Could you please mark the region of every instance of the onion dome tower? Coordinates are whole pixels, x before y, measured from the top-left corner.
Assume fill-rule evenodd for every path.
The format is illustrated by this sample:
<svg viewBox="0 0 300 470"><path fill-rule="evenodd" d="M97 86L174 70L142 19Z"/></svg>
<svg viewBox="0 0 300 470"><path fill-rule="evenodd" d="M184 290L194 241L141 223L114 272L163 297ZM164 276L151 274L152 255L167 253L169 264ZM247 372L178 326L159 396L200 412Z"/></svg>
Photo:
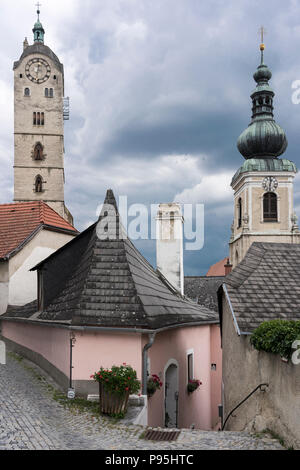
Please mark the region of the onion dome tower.
<svg viewBox="0 0 300 470"><path fill-rule="evenodd" d="M284 130L275 122L273 114L273 102L275 94L269 84L272 74L268 67L264 63L264 52L265 46L261 43L261 62L253 76L257 84L256 88L251 95L253 105L252 110L252 120L249 126L239 137L237 145L240 152L245 159L256 158L276 158L284 153L288 144Z"/></svg>
<svg viewBox="0 0 300 470"><path fill-rule="evenodd" d="M242 133L238 139L237 146L245 161L234 176L231 185L234 191L235 204L231 238L229 243L230 247L230 263L234 267L241 262L251 245L254 241L267 242L300 243L300 236L295 213L293 207L293 180L298 170L294 163L284 158L279 158L287 148L288 142L284 131L274 120L273 110L274 92L268 83L273 75L264 61L263 27L262 30L262 42L260 46L261 56L261 62L253 76L257 84L251 95L252 103L252 119L250 124Z"/></svg>

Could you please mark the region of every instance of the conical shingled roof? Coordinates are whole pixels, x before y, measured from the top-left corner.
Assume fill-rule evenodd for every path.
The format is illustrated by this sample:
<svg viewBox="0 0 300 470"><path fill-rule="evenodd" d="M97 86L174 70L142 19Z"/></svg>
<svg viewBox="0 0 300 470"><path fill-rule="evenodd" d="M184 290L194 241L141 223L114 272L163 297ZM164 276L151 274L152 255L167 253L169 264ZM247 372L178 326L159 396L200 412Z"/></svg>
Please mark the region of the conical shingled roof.
<svg viewBox="0 0 300 470"><path fill-rule="evenodd" d="M161 277L138 251L129 239L124 236L124 232L119 223L119 216L113 192L108 190L98 223L92 226L68 244L40 264L37 269L45 269L44 290L51 290L51 270L53 280L68 258L77 264L72 271L64 280L60 280L61 287L60 292L45 305L45 309L39 316L35 316L35 320L69 323L73 325L86 325L95 326L155 329L168 326L186 323L218 323L218 318L215 313L184 298ZM100 229L105 227L105 222L109 222L105 234ZM111 239L111 235L115 230L117 235L116 239ZM116 220L116 231L113 226Z"/></svg>

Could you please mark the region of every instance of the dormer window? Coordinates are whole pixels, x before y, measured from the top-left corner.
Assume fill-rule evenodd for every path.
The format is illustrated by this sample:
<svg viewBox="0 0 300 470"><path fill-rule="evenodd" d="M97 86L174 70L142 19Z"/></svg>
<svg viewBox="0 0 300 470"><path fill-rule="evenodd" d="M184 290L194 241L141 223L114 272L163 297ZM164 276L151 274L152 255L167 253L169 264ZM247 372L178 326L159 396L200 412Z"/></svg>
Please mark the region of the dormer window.
<svg viewBox="0 0 300 470"><path fill-rule="evenodd" d="M263 202L263 206L264 222L277 222L278 220L277 196L276 194L272 192L267 192L269 193L264 194Z"/></svg>

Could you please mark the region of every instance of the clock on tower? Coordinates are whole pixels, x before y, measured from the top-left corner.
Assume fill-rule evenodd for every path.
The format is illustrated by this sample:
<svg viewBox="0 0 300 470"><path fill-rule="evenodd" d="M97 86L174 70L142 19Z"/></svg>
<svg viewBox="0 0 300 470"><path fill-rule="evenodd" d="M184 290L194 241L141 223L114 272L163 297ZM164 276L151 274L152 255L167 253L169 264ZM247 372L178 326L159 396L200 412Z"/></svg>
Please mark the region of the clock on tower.
<svg viewBox="0 0 300 470"><path fill-rule="evenodd" d="M14 63L14 128L15 144L14 167L14 201L21 202L42 200L72 224L73 219L64 202L64 185L65 181L64 164L64 120L70 118L64 104L69 102L64 96L64 67L55 54L44 42L45 31L40 21L40 9L37 10L38 17L33 29L34 42L31 46L25 38L23 52L19 60Z"/></svg>

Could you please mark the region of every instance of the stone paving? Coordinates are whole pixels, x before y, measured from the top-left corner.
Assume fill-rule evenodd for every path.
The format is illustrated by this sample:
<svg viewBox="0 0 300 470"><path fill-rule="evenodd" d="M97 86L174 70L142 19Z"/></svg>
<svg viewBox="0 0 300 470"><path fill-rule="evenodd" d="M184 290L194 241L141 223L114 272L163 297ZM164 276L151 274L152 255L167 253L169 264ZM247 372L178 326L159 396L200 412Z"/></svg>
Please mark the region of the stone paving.
<svg viewBox="0 0 300 470"><path fill-rule="evenodd" d="M247 433L223 432L211 432L182 430L179 439L175 442L167 442L161 443L146 441L140 438L144 429L140 426L116 424L102 417L96 418L88 412L72 412L53 399L47 387L47 382L40 377L33 371L40 370L25 360L19 361L9 355L6 367L0 364L0 450L167 450L183 450L228 449L257 450L284 449L276 440L256 437ZM52 381L47 377L46 381Z"/></svg>

